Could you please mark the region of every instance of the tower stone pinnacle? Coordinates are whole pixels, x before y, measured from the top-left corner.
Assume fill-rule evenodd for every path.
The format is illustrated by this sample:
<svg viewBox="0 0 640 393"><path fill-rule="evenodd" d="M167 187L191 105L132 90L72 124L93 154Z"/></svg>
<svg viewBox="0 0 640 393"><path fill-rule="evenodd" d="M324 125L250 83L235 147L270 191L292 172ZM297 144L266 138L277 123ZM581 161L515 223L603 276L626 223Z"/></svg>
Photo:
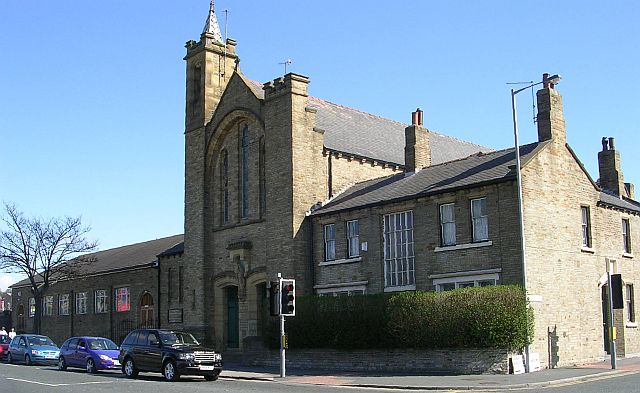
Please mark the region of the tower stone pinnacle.
<svg viewBox="0 0 640 393"><path fill-rule="evenodd" d="M223 41L220 29L214 9L214 2L215 1L211 0L209 14L204 26L203 33L209 33L213 35L215 40L220 43L223 43Z"/></svg>

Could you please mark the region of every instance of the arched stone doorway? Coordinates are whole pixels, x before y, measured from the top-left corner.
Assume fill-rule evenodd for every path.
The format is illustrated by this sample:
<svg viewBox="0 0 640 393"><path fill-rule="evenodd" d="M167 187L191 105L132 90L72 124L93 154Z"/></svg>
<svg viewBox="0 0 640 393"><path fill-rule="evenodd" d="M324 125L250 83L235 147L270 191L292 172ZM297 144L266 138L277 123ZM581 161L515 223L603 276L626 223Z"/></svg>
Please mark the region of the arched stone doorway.
<svg viewBox="0 0 640 393"><path fill-rule="evenodd" d="M139 310L140 320L140 327L146 327L148 328L155 327L155 322L154 305L153 296L149 292L145 292L142 296L140 302Z"/></svg>
<svg viewBox="0 0 640 393"><path fill-rule="evenodd" d="M238 287L234 286L226 287L225 294L226 292L226 315L227 325L226 334L227 338L226 347L230 349L239 348L239 310Z"/></svg>

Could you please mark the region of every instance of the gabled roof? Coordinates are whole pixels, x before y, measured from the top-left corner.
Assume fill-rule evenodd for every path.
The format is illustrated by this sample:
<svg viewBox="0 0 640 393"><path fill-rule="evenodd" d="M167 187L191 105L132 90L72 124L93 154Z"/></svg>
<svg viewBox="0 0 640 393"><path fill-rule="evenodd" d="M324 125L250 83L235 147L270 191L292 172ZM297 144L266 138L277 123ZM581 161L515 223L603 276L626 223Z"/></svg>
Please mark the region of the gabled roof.
<svg viewBox="0 0 640 393"><path fill-rule="evenodd" d="M80 263L81 266L76 274L81 275L91 275L101 273L114 272L149 266L153 266L157 261L158 255L171 248L183 242L184 235L175 235L169 237L133 244L84 255L82 257L86 259L94 259L95 261L89 264ZM29 280L26 279L10 286L15 287L29 285ZM59 277L52 277L52 281L55 281Z"/></svg>
<svg viewBox="0 0 640 393"><path fill-rule="evenodd" d="M640 213L640 202L631 199L625 198L621 198L617 195L605 190L600 192L599 204L609 207L629 212Z"/></svg>
<svg viewBox="0 0 640 393"><path fill-rule="evenodd" d="M402 173L359 183L351 187L320 208L314 211L311 215L321 215L334 212L361 208L369 206L400 201L428 195L432 195L463 188L512 180L516 179L515 166L515 147L503 150L486 153L478 153L465 158L427 167L414 174L406 175ZM536 143L520 146L520 156L524 162L536 152L536 148L542 144Z"/></svg>
<svg viewBox="0 0 640 393"><path fill-rule="evenodd" d="M404 165L405 128L407 125L347 107L336 104L314 97L309 97L308 106L317 110L316 119L316 127L324 131L324 146L329 149L335 151L395 164ZM462 158L478 152L489 152L491 149L434 132L430 132L430 141L432 164L437 164ZM260 99L264 98L263 84L243 78L255 95Z"/></svg>

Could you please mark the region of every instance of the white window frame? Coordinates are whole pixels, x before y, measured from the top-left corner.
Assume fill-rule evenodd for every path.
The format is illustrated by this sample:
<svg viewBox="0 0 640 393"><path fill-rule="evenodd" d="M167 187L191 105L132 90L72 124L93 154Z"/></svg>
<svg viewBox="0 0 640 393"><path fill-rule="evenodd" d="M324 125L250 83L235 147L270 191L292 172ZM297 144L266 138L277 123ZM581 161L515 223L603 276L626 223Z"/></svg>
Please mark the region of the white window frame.
<svg viewBox="0 0 640 393"><path fill-rule="evenodd" d="M61 315L69 315L69 294L62 294L60 295L59 296L59 303L58 314Z"/></svg>
<svg viewBox="0 0 640 393"><path fill-rule="evenodd" d="M350 296L356 294L366 294L366 287L369 281L357 281L353 282L344 283L336 284L329 284L319 285L313 286L319 296L333 296L346 295Z"/></svg>
<svg viewBox="0 0 640 393"><path fill-rule="evenodd" d="M410 290L415 290L415 261L413 227L413 210L408 210L384 215L382 220L384 243L384 268L385 286L384 291L388 292Z"/></svg>
<svg viewBox="0 0 640 393"><path fill-rule="evenodd" d="M478 198L471 199L470 204L471 211L472 231L472 242L481 242L489 240L488 215L487 197L482 197ZM479 216L474 216L474 203L484 203L484 214ZM481 225L485 227L486 236L481 236L477 228Z"/></svg>
<svg viewBox="0 0 640 393"><path fill-rule="evenodd" d="M29 317L34 317L35 315L35 299L36 298L32 297L30 298L29 299Z"/></svg>
<svg viewBox="0 0 640 393"><path fill-rule="evenodd" d="M455 203L448 203L446 204L441 204L439 207L440 218L441 234L441 244L443 247L448 246L453 246L457 244L456 232L455 213ZM452 216L450 221L445 221L443 208L452 208ZM446 232L446 228L452 228L453 236L453 241L447 241L445 236Z"/></svg>
<svg viewBox="0 0 640 393"><path fill-rule="evenodd" d="M101 313L106 313L107 311L107 295L106 290L95 290L94 299L95 297L94 304L94 313L98 314Z"/></svg>
<svg viewBox="0 0 640 393"><path fill-rule="evenodd" d="M591 248L592 243L591 234L591 228L590 207L582 205L580 211L581 211L581 215L582 247Z"/></svg>
<svg viewBox="0 0 640 393"><path fill-rule="evenodd" d="M332 224L327 224L323 225L324 252L324 261L331 261L336 259L335 235L336 233L335 229L336 229L335 223L330 223Z"/></svg>
<svg viewBox="0 0 640 393"><path fill-rule="evenodd" d="M359 220L350 220L346 222L346 233L347 237L348 257L353 258L360 256L359 226Z"/></svg>
<svg viewBox="0 0 640 393"><path fill-rule="evenodd" d="M625 287L626 314L626 321L632 323L636 323L635 313L634 290L633 284L626 284Z"/></svg>
<svg viewBox="0 0 640 393"><path fill-rule="evenodd" d="M53 314L53 296L44 296L42 302L43 303L42 314L44 316L52 316Z"/></svg>
<svg viewBox="0 0 640 393"><path fill-rule="evenodd" d="M632 252L632 248L630 230L630 220L627 218L623 218L622 220L622 224L623 246L623 252L627 254L631 254Z"/></svg>
<svg viewBox="0 0 640 393"><path fill-rule="evenodd" d="M115 303L116 307L115 308L116 312L127 312L131 310L131 306L130 291L129 287L124 286L122 287L115 288L114 295L115 293ZM122 304L125 307L121 307Z"/></svg>
<svg viewBox="0 0 640 393"><path fill-rule="evenodd" d="M86 314L87 312L87 292L77 292L76 295L76 314Z"/></svg>
<svg viewBox="0 0 640 393"><path fill-rule="evenodd" d="M433 284L435 287L437 292L443 292L445 285L450 284L449 285L453 284L455 289L462 288L467 286L480 287L481 282L492 281L495 286L499 280L499 271L495 270L488 270L492 273L481 273L477 271L471 272L459 272L447 274L438 274L430 276L433 280Z"/></svg>

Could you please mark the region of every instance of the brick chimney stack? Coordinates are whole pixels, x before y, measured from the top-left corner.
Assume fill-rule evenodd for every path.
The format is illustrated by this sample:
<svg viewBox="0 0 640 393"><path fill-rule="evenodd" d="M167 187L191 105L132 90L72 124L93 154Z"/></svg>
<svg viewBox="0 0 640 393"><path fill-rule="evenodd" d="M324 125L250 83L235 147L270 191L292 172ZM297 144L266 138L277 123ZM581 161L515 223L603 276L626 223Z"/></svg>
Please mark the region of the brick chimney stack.
<svg viewBox="0 0 640 393"><path fill-rule="evenodd" d="M633 185L629 183L629 192L627 191L627 187L624 181L623 174L621 167L620 153L615 149L614 138L610 137L602 137L602 151L598 152L599 175L599 183L601 188L621 197L631 197L633 189Z"/></svg>
<svg viewBox="0 0 640 393"><path fill-rule="evenodd" d="M412 124L405 128L405 173L417 172L423 168L431 165L431 155L429 139L429 131L423 127L423 111L419 108L412 112Z"/></svg>
<svg viewBox="0 0 640 393"><path fill-rule="evenodd" d="M539 142L550 140L562 144L566 144L566 134L565 123L563 113L562 97L555 89L555 84L549 78L549 74L543 74L543 88L536 93L537 99L538 111L537 118L538 138Z"/></svg>

